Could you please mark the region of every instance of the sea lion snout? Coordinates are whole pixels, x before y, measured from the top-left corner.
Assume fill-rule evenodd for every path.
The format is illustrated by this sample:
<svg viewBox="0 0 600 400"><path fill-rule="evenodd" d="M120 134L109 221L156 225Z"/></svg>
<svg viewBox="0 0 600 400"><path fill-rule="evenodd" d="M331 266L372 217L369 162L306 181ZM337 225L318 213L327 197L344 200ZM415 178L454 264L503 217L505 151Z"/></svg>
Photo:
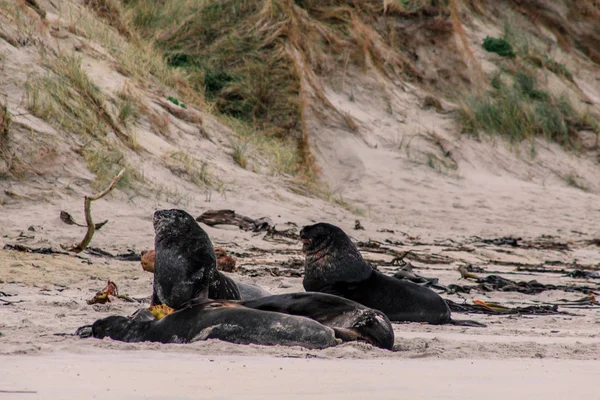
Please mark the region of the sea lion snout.
<svg viewBox="0 0 600 400"><path fill-rule="evenodd" d="M303 251L308 252L324 246L335 238L337 227L326 223L316 223L318 224L304 226L300 232L300 238L303 243Z"/></svg>
<svg viewBox="0 0 600 400"><path fill-rule="evenodd" d="M172 209L170 210L158 210L154 212L153 217L153 223L156 230L156 227L166 223L172 223L178 219L183 217L183 213L182 210Z"/></svg>
<svg viewBox="0 0 600 400"><path fill-rule="evenodd" d="M196 226L197 224L193 217L183 210L175 209L168 210L159 210L154 212L153 219L153 223L156 236L159 237L176 235L180 235L190 230L192 226Z"/></svg>

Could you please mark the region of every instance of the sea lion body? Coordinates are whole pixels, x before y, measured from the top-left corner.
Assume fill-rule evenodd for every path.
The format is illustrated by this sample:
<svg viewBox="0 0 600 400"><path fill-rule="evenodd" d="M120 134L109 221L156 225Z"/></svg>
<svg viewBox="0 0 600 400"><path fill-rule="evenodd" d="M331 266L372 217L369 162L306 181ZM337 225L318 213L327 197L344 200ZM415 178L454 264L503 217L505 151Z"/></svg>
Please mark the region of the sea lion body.
<svg viewBox="0 0 600 400"><path fill-rule="evenodd" d="M216 259L212 244L207 234L197 223L192 216L182 210L161 210L154 213L155 242L155 263L152 305L165 304L173 308L177 309L190 300L198 297L236 300L240 299L239 291L233 281L216 270Z"/></svg>
<svg viewBox="0 0 600 400"><path fill-rule="evenodd" d="M384 313L390 320L395 321L427 322L433 324L442 324L450 321L450 310L442 298L430 289L406 280L400 280L386 276L374 269L368 278L358 283L334 285L332 292L341 296L376 309Z"/></svg>
<svg viewBox="0 0 600 400"><path fill-rule="evenodd" d="M301 231L300 236L304 243L303 250L306 257L303 285L306 290L334 294L354 301L382 312L392 321L426 322L433 324L443 324L451 321L449 308L443 299L430 289L405 280L400 280L388 277L373 269L366 263L348 236L338 227L324 222L304 227Z"/></svg>
<svg viewBox="0 0 600 400"><path fill-rule="evenodd" d="M380 348L392 349L394 342L394 333L390 320L381 312L364 306L354 301L337 296L322 293L302 292L268 296L262 298L241 302L244 306L257 309L307 317L334 329L337 337L343 340L364 340Z"/></svg>
<svg viewBox="0 0 600 400"><path fill-rule="evenodd" d="M272 294L259 286L253 284L247 283L237 282L236 280L235 284L236 284L240 294L241 300L244 301L256 299L271 296Z"/></svg>
<svg viewBox="0 0 600 400"><path fill-rule="evenodd" d="M234 343L245 344L298 346L314 349L326 348L337 344L333 330L310 319L302 317L252 309L231 302L207 300L203 303L190 306L177 311L159 320L153 319L144 312L134 318L119 316L113 316L98 320L91 326L91 336L101 339L105 337L120 341L129 342L191 343L199 340L218 339ZM90 332L84 327L77 332Z"/></svg>

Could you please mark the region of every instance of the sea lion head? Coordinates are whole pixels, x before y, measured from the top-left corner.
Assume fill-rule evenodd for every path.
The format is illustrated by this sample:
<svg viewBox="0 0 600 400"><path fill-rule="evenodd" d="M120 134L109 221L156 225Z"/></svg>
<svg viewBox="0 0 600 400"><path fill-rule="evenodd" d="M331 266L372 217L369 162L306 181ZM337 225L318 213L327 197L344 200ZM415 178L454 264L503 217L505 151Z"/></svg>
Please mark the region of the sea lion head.
<svg viewBox="0 0 600 400"><path fill-rule="evenodd" d="M172 240L179 240L179 238L189 236L189 233L199 226L192 216L183 210L175 209L169 210L160 210L155 212L153 218L154 229L157 240L161 240L169 238Z"/></svg>
<svg viewBox="0 0 600 400"><path fill-rule="evenodd" d="M326 223L318 223L313 225L305 226L300 233L300 237L303 242L303 251L305 255L305 269L304 288L309 291L322 291L326 287L339 283L358 282L368 278L372 272L372 268L364 261L357 248L343 230L336 226Z"/></svg>
<svg viewBox="0 0 600 400"><path fill-rule="evenodd" d="M207 234L194 219L191 215L182 210L174 209L170 210L162 210L154 212L155 245L154 284L153 305L166 304L175 309L180 308L185 302L197 297L203 297L207 296L210 284L215 281L216 265L216 259L211 241Z"/></svg>
<svg viewBox="0 0 600 400"><path fill-rule="evenodd" d="M352 244L346 234L338 227L327 223L317 223L317 224L305 226L300 232L300 237L303 243L303 252L307 254L313 253L327 247L335 241L345 242L346 240Z"/></svg>
<svg viewBox="0 0 600 400"><path fill-rule="evenodd" d="M95 338L102 339L105 337L109 337L116 340L128 341L127 338L131 332L131 328L135 323L133 319L121 316L112 316L97 320L92 326L92 334Z"/></svg>

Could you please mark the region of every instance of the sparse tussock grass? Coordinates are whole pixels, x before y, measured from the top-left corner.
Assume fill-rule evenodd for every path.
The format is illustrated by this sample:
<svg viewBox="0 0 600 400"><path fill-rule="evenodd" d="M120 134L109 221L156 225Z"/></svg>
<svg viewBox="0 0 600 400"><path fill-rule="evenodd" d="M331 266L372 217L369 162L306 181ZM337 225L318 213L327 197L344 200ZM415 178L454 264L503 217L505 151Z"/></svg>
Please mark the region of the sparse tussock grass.
<svg viewBox="0 0 600 400"><path fill-rule="evenodd" d="M155 132L167 137L170 135L170 127L172 123L170 116L167 112L153 112L149 114L149 119L152 127Z"/></svg>
<svg viewBox="0 0 600 400"><path fill-rule="evenodd" d="M515 44L516 54L532 65L539 68L544 68L559 76L563 76L572 82L573 76L571 72L565 64L558 62L549 56L546 51L544 51L530 41L526 32L519 29L507 21L504 25L504 37L507 42Z"/></svg>
<svg viewBox="0 0 600 400"><path fill-rule="evenodd" d="M8 146L9 134L11 126L12 121L12 117L8 110L6 103L2 103L4 104L0 104L0 158L6 165L6 171L9 171L11 168L11 155ZM0 170L0 178L4 171Z"/></svg>
<svg viewBox="0 0 600 400"><path fill-rule="evenodd" d="M179 150L168 155L166 162L167 167L175 174L179 176L187 176L193 184L200 188L209 188L218 185L218 180L209 172L209 165L207 161L197 162L192 155L185 151Z"/></svg>
<svg viewBox="0 0 600 400"><path fill-rule="evenodd" d="M26 83L26 96L28 107L35 116L47 121L55 127L73 134L88 135L94 138L98 138L105 135L107 128L106 124L100 116L95 102L102 102L99 91L81 70L80 61L72 55L53 59L47 59L46 63L51 71L44 74L31 76Z"/></svg>
<svg viewBox="0 0 600 400"><path fill-rule="evenodd" d="M202 98L193 92L182 74L178 71L169 67L160 51L156 49L152 40L138 40L129 27L127 19L122 15L123 11L119 3L113 0L88 0L90 8L72 6L65 3L62 16L67 18L69 22L69 28L72 32L99 43L115 58L117 70L123 74L132 77L144 86L151 77L156 78L159 83L172 87L180 91L181 96L189 97L193 102L202 103ZM123 36L113 25L121 26L129 32ZM103 20L96 17L97 11L103 15Z"/></svg>
<svg viewBox="0 0 600 400"><path fill-rule="evenodd" d="M337 205L358 216L365 216L365 211L353 204L342 196L341 193L333 191L329 184L317 180L315 176L312 177L306 177L298 186L298 181L294 181L290 187L290 190L295 193L306 196L313 196L320 199Z"/></svg>
<svg viewBox="0 0 600 400"><path fill-rule="evenodd" d="M85 143L81 152L84 157L91 172L97 174L92 186L96 189L101 189L117 174L122 167L127 167L126 173L119 182L120 188L132 188L134 178L141 178L126 162L122 153L118 148L118 143L109 139L106 132L115 128L115 124L106 108L105 96L98 87L94 84L81 67L81 60L73 54L60 54L56 56L45 55L44 64L48 69L46 73L30 76L26 83L26 99L27 105L32 114L50 123L54 128L76 136L80 142Z"/></svg>
<svg viewBox="0 0 600 400"><path fill-rule="evenodd" d="M134 169L126 162L124 154L118 149L102 146L96 143L84 147L83 152L89 170L97 175L91 185L96 190L100 190L105 188L119 172L123 168L127 169L117 184L117 187L121 189L130 189L135 188L135 182L143 180L141 174Z"/></svg>
<svg viewBox="0 0 600 400"><path fill-rule="evenodd" d="M383 4L384 12L411 13L415 13L424 9L437 7L440 2L435 0L383 0Z"/></svg>
<svg viewBox="0 0 600 400"><path fill-rule="evenodd" d="M302 179L302 172L299 160L299 153L294 142L291 138L278 138L270 136L262 135L250 124L243 122L231 117L223 116L222 119L224 123L232 127L238 136L237 143L233 144L239 147L243 144L239 150L240 155L255 172L260 172L275 176L300 176ZM234 146L234 162L236 155L236 149Z"/></svg>
<svg viewBox="0 0 600 400"><path fill-rule="evenodd" d="M10 128L12 121L12 117L8 110L8 106L4 103L0 105L0 143L8 136Z"/></svg>
<svg viewBox="0 0 600 400"><path fill-rule="evenodd" d="M576 130L585 129L596 129L585 116L577 112L573 107L567 97L563 96L557 98L545 91L538 88L538 82L532 72L519 72L514 75L512 85L503 83L501 79L496 79L493 90L482 96L473 97L464 103L458 115L463 131L474 134L485 132L502 136L508 139L512 144L517 144L526 139L531 140L535 137L543 137L550 141L556 142L566 148L573 149L580 149L580 140Z"/></svg>
<svg viewBox="0 0 600 400"><path fill-rule="evenodd" d="M303 0L209 0L198 2L187 0L173 0L165 2L157 0L132 0L127 3L126 17L139 29L143 37L156 39L171 65L183 69L196 89L202 91L218 112L248 124L253 124L262 135L279 138L298 153L296 172L312 167L312 158L305 149L306 135L302 119L304 104L300 101L302 85L308 85L320 101L333 110L315 77L331 76L337 68L350 63L364 68L375 67L387 74L417 74L407 58L393 48L393 39L388 30L389 25L375 23L378 19L387 17L381 0L360 2ZM350 129L356 129L351 118L334 111L334 115ZM430 2L418 2L420 7Z"/></svg>
<svg viewBox="0 0 600 400"><path fill-rule="evenodd" d="M120 122L126 126L127 126L134 122L143 114L148 112L147 108L142 103L140 99L132 94L130 90L124 87L124 89L116 93L117 116Z"/></svg>
<svg viewBox="0 0 600 400"><path fill-rule="evenodd" d="M189 203L191 198L190 194L185 192L181 191L179 187L173 187L160 184L156 184L155 187L155 195L158 200L164 200L173 204L178 205L187 206Z"/></svg>
<svg viewBox="0 0 600 400"><path fill-rule="evenodd" d="M243 141L239 141L237 142L232 142L232 151L233 149L232 157L235 163L245 170L248 164L247 155L247 151L248 143Z"/></svg>

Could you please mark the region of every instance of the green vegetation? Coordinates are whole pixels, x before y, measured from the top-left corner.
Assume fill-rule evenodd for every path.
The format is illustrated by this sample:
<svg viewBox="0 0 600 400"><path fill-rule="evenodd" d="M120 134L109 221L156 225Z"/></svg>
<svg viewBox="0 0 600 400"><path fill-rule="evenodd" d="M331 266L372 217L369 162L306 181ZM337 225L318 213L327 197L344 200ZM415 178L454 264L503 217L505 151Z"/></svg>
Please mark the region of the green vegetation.
<svg viewBox="0 0 600 400"><path fill-rule="evenodd" d="M117 97L117 105L118 111L117 116L120 122L126 126L139 118L143 111L146 111L144 106L140 103L139 99L135 98L132 94L127 91L123 90L116 93Z"/></svg>
<svg viewBox="0 0 600 400"><path fill-rule="evenodd" d="M11 170L10 159L12 158L8 147L8 137L12 121L12 117L9 112L6 104L0 104L0 160L4 160L7 165L6 171ZM0 170L0 178L4 172Z"/></svg>
<svg viewBox="0 0 600 400"><path fill-rule="evenodd" d="M185 151L181 150L170 154L167 160L167 167L175 174L179 176L186 175L190 180L190 181L200 188L205 188L213 186L216 182L216 179L209 173L207 161L199 163L194 159L192 155Z"/></svg>
<svg viewBox="0 0 600 400"><path fill-rule="evenodd" d="M4 138L8 136L12 119L12 117L9 112L6 104L2 104L0 107L0 144L4 139Z"/></svg>
<svg viewBox="0 0 600 400"><path fill-rule="evenodd" d="M177 99L171 96L170 95L167 99L174 104L183 108L186 109L187 107L185 103L181 102Z"/></svg>
<svg viewBox="0 0 600 400"><path fill-rule="evenodd" d="M294 175L305 174L312 168L312 159L307 148L301 97L302 85L309 87L318 101L327 105L341 122L352 129L352 121L329 103L314 75L328 77L339 67L374 65L384 73L417 75L411 63L395 49L394 36L386 25L373 23L381 18L381 2L349 2L338 0L324 2L316 0L291 1L286 0L206 0L201 2L189 0L131 0L126 3L126 17L145 39L155 39L170 64L184 72L192 86L208 100L219 114L237 120L243 125L252 125L258 134L277 139L297 153ZM405 5L427 3L422 1L409 2Z"/></svg>
<svg viewBox="0 0 600 400"><path fill-rule="evenodd" d="M563 76L572 82L573 77L572 74L564 64L558 62L547 55L546 52L531 43L526 33L517 29L512 25L507 22L504 25L504 38L514 44L516 49L515 53L520 57L532 65L539 68L544 68L560 76Z"/></svg>
<svg viewBox="0 0 600 400"><path fill-rule="evenodd" d="M98 106L103 105L103 98L99 90L81 69L81 60L73 55L65 55L54 58L46 59L45 65L52 71L42 75L34 75L27 81L26 90L28 105L31 112L36 116L47 121L57 128L61 129L70 133L97 138L104 137L108 126L98 113Z"/></svg>
<svg viewBox="0 0 600 400"><path fill-rule="evenodd" d="M503 84L501 78L496 78L493 91L483 96L473 97L463 106L459 115L459 120L465 132L476 134L483 132L497 134L505 137L512 143L519 143L525 139L532 139L537 136L544 137L548 140L556 142L567 148L576 149L580 148L580 140L576 130L585 129L595 129L587 117L580 115L573 107L566 97L555 98L545 91L538 88L538 84L532 72L520 72L514 75L512 85Z"/></svg>
<svg viewBox="0 0 600 400"><path fill-rule="evenodd" d="M234 161L242 168L245 169L248 163L246 155L247 149L247 142L238 142L236 143L232 143L233 152L232 156Z"/></svg>
<svg viewBox="0 0 600 400"><path fill-rule="evenodd" d="M515 57L515 53L513 50L512 46L506 39L500 38L486 37L483 42L482 46L486 51L495 53L501 56L506 57Z"/></svg>
<svg viewBox="0 0 600 400"><path fill-rule="evenodd" d="M84 147L83 152L89 170L97 175L92 183L92 187L96 190L100 190L106 188L113 178L118 174L121 169L126 168L126 171L117 184L117 187L123 189L129 189L134 187L134 181L139 181L143 179L141 175L130 167L125 160L124 154L121 151L114 149L109 150L96 144Z"/></svg>
<svg viewBox="0 0 600 400"><path fill-rule="evenodd" d="M105 97L98 88L81 68L81 60L73 54L63 54L55 57L46 56L44 64L50 71L45 74L31 76L26 85L26 96L28 107L32 114L47 121L57 129L76 135L86 143L83 147L82 153L86 160L90 170L96 174L96 178L92 185L95 189L103 189L123 167L127 167L127 171L118 183L118 187L124 188L131 187L134 178L138 175L127 165L122 154L106 136L109 129L121 132L106 109Z"/></svg>

